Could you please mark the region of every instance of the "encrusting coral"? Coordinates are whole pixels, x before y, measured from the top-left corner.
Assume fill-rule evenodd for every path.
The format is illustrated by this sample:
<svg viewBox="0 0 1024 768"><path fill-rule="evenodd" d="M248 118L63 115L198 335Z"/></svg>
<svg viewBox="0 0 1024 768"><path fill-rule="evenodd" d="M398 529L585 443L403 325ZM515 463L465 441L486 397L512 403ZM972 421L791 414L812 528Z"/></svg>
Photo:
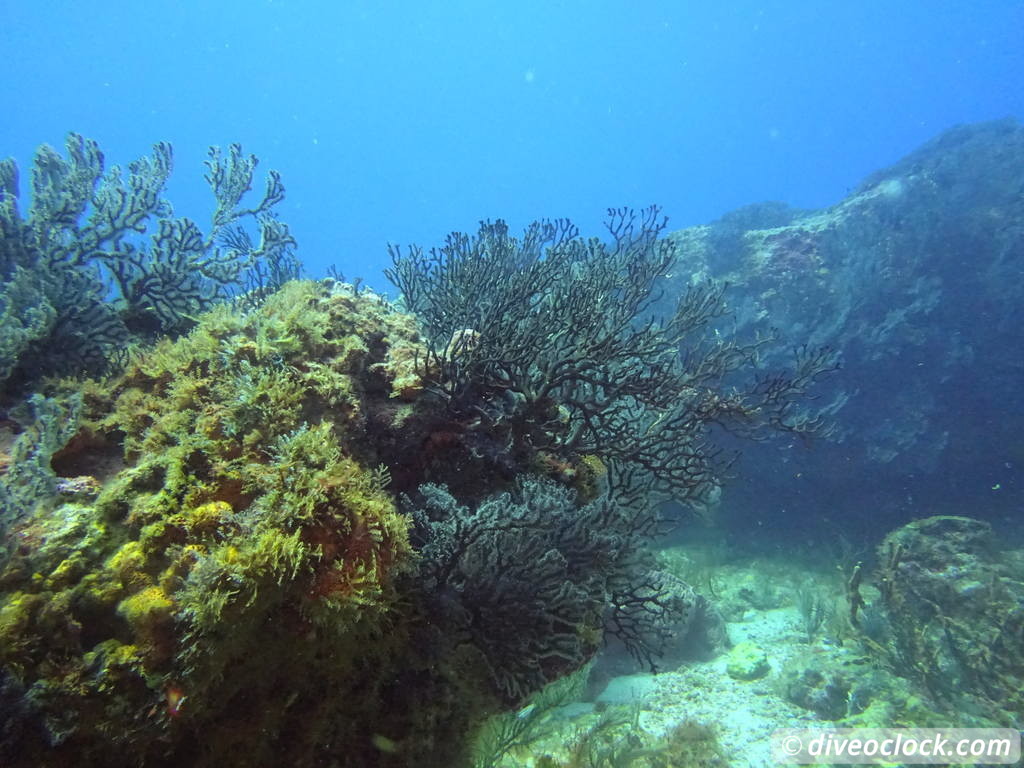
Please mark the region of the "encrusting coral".
<svg viewBox="0 0 1024 768"><path fill-rule="evenodd" d="M311 744L294 746L296 757L322 737L363 743L365 715L380 665L400 647L400 635L386 634L397 598L396 579L412 562L407 519L397 511L368 435L399 424L417 379L410 371L418 336L413 318L393 311L377 297L328 283L294 282L250 313L217 307L187 336L133 355L123 373L107 381L61 382L50 392L54 399L81 398L81 415L71 438L50 462L59 477L93 476L100 490L95 499L63 503L55 494L13 523L9 540L16 543L0 572L0 659L8 670L3 699L14 697L15 679L31 713L2 756L9 765L75 755L81 764L106 764L118 752L158 764L165 753L201 766L244 754L256 764L300 734ZM189 735L199 729L205 738L191 747Z"/></svg>

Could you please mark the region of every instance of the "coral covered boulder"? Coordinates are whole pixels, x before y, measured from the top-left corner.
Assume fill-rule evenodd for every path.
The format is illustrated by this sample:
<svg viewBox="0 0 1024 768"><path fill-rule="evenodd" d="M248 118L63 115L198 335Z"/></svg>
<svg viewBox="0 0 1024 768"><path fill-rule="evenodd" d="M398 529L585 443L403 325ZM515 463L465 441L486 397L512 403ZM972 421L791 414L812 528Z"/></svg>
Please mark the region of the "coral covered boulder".
<svg viewBox="0 0 1024 768"><path fill-rule="evenodd" d="M917 683L939 710L960 713L981 725L1016 723L1024 711L1024 607L1023 553L999 546L989 523L966 517L943 515L914 521L890 533L878 549L879 568L875 579L880 595L878 602L868 608L865 630L870 648L895 670Z"/></svg>
<svg viewBox="0 0 1024 768"><path fill-rule="evenodd" d="M417 338L414 320L390 309L378 298L329 283L291 283L256 311L244 313L222 306L207 314L190 335L133 355L122 374L110 380L61 385L50 400L77 402L71 427L40 423L18 436L21 445L49 431L70 436L48 462L57 476L47 497L36 487L19 490L23 473L13 470L4 478L9 494L24 501L8 529L9 550L0 573L0 658L6 669L3 707L13 722L2 762L20 766L73 754L80 764L116 765L115 755L159 765L163 755L201 766L245 756L250 764L269 764L271 751L293 749L296 760L331 738L364 745L372 734L355 732L374 705L379 668L397 656L401 637L389 631L398 595L395 581L412 562L406 521L385 489L390 477L367 435L394 430L411 410L417 380L411 368Z"/></svg>

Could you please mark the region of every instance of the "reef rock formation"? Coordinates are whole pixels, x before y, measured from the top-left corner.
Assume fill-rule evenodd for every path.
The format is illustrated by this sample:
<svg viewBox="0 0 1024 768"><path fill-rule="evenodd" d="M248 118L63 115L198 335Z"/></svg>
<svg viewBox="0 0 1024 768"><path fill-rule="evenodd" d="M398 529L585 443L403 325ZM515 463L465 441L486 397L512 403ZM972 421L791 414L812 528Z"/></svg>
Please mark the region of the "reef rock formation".
<svg viewBox="0 0 1024 768"><path fill-rule="evenodd" d="M396 581L413 563L406 518L397 510L367 437L373 430L396 430L407 411L400 396L416 386L411 364L418 336L413 318L392 311L378 298L323 283L295 282L248 314L222 305L203 318L192 334L133 355L122 374L106 381L64 382L38 401L37 417L16 439L4 487L21 505L8 526L0 578L0 659L5 669L0 703L7 731L0 750L5 765L53 765L69 759L81 765L278 763L300 764L324 743L342 740L356 753L368 744L367 716L387 730L381 668L406 651L390 617L398 599ZM51 484L24 482L29 467L33 478L51 472Z"/></svg>
<svg viewBox="0 0 1024 768"><path fill-rule="evenodd" d="M892 166L871 175L845 199L828 209L802 212L777 202L744 207L709 225L672 233L687 255L674 277L683 286L711 277L730 282L729 300L740 333L778 328L783 337L831 345L843 356L842 396L834 398L842 445L803 460L802 485L817 483L807 496L832 498L835 517L848 519L871 501L862 479L866 470L873 475L872 487L892 499L890 480L900 482L900 499L913 507L923 498L949 502L966 488L1008 486L1024 464L1017 437L1024 428L1024 364L1018 352L1024 345L1018 311L1024 299L1020 268L1024 254L1024 128L1010 119L951 129ZM743 465L761 494L781 477L790 482L796 473L779 473L773 456L770 470L760 472L752 462ZM893 516L913 516L913 510L891 510Z"/></svg>
<svg viewBox="0 0 1024 768"><path fill-rule="evenodd" d="M538 688L587 665L609 631L648 664L689 603L643 547L660 526L657 514L599 493L601 458L565 455L557 463L526 442L513 456L480 452L471 426L426 387L432 364L417 321L374 294L330 281L289 283L253 310L222 304L201 317L190 334L132 352L122 372L104 379L51 381L3 431L9 460L0 472L4 538L0 561L0 711L4 713L0 761L16 767L73 761L82 766L272 764L366 766L458 764L474 726L488 714L513 707ZM459 499L444 488L465 489Z"/></svg>
<svg viewBox="0 0 1024 768"><path fill-rule="evenodd" d="M988 523L961 516L934 516L910 523L890 533L878 549L879 566L874 580L880 596L867 609L862 627L866 648L895 672L919 685L938 711L956 714L962 724L1013 726L1024 712L1024 552L1001 547Z"/></svg>

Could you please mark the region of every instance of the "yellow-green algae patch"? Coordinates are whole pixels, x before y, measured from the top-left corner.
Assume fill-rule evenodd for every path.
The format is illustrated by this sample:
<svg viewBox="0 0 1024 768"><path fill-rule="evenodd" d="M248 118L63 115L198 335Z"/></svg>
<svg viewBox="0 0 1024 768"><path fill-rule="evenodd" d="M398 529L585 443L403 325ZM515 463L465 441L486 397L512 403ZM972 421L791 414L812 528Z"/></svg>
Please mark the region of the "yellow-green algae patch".
<svg viewBox="0 0 1024 768"><path fill-rule="evenodd" d="M376 689L395 683L387 673L408 644L396 580L412 563L407 520L396 508L377 446L400 444L403 430L421 407L415 364L420 347L416 323L378 298L325 282L291 282L256 311L244 313L223 305L206 314L188 336L132 352L124 372L106 381L61 382L55 394L79 392L85 404L84 424L54 463L99 481L99 495L89 503L65 504L18 523L14 535L21 544L0 570L0 657L37 733L22 733L17 765L43 764L73 756L78 765L98 765L118 754L149 765L176 764L304 764L329 743L372 744L367 717L386 730L388 713Z"/></svg>

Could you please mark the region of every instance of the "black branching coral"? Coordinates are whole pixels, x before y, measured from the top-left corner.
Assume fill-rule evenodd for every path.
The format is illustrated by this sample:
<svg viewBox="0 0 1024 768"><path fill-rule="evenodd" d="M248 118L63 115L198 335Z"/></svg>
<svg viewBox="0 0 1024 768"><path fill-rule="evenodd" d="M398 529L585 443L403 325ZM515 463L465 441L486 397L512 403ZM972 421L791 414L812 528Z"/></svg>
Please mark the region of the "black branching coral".
<svg viewBox="0 0 1024 768"><path fill-rule="evenodd" d="M277 172L269 172L262 201L251 209L241 203L251 186L257 159L232 144L227 153L210 148L206 177L217 203L208 235L188 218L174 217L170 204L161 196L172 169L172 147L163 141L153 146L153 154L128 164L125 174L117 165L105 171L103 154L95 142L73 133L66 140L66 158L46 144L37 150L30 175L31 203L23 217L19 209L18 170L13 160L0 161L0 385L10 391L47 374L96 373L129 342L182 332L193 325L196 316L216 302L246 289L261 288L268 275L296 277L299 265L292 254L295 241L273 210L285 195ZM246 230L246 223L259 232L256 245Z"/></svg>
<svg viewBox="0 0 1024 768"><path fill-rule="evenodd" d="M672 578L655 570L645 543L659 524L651 511L637 513L602 496L585 505L578 504L574 493L551 480L523 476L512 491L490 497L473 509L458 503L445 487L428 484L419 487L419 505L405 498L405 506L413 521L413 542L421 552L413 592L420 595L430 625L443 630L446 646L464 654L471 649L502 700L513 705L547 684L582 667L599 649L605 629L618 637L637 658L650 666L670 634L671 625L687 608L665 580Z"/></svg>
<svg viewBox="0 0 1024 768"><path fill-rule="evenodd" d="M816 379L838 366L829 350L798 350L793 370L785 373L757 374L757 351L771 339L740 341L710 328L711 322L725 314L722 286L698 282L679 298L670 316L655 315L661 297L657 282L676 267L680 256L673 241L659 238L667 223L655 206L638 213L627 209L610 209L607 224L610 240L583 239L567 220L534 222L519 239L511 236L504 221L482 223L477 234L452 233L440 249L391 247L392 267L386 273L423 324L429 348L419 367L429 391L441 398L475 443L499 447L492 454L503 456L541 452L572 462L581 456L596 455L607 467L610 490L636 495L655 489L682 501L697 499L715 485L720 463L710 433L713 425L752 438L772 429L810 435L825 430L824 421L802 405Z"/></svg>

